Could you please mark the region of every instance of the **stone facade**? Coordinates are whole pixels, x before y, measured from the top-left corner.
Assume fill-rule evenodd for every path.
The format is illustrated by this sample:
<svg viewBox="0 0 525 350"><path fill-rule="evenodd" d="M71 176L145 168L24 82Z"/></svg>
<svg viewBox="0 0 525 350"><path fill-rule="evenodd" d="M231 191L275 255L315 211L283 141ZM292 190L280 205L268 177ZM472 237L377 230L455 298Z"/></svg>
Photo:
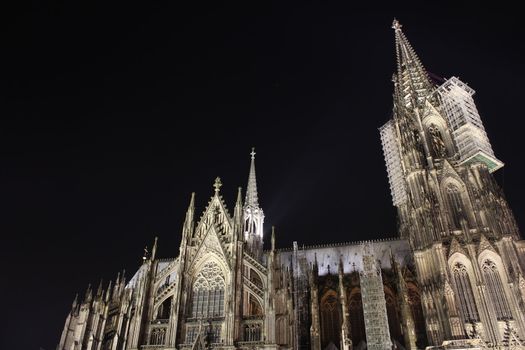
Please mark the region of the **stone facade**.
<svg viewBox="0 0 525 350"><path fill-rule="evenodd" d="M503 194L490 173L504 165L494 156L471 96L473 91L454 77L440 86L431 80L401 30L400 24L395 21L393 26L396 40L398 70L394 76L394 116L380 129L393 200L399 216L399 239L299 247L296 242L291 249L276 249L276 235L272 228L270 249L263 252L264 213L258 202L255 168L255 154L252 150L248 184L244 201L240 189L231 215L220 193L221 181L216 178L213 194L199 219L195 215L195 197L192 193L183 227L178 257L158 260L156 239L150 254L146 250L142 266L127 283L120 275L108 288L89 289L81 300L76 299L69 314L57 350L187 349L391 349L413 349L442 344L446 347L519 348L525 339L525 246Z"/></svg>

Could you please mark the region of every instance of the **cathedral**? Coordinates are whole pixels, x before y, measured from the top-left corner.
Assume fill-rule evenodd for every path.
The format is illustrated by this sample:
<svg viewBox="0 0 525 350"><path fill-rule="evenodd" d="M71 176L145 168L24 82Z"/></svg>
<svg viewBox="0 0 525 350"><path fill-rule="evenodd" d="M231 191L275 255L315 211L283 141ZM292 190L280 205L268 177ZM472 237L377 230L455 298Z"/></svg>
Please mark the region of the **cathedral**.
<svg viewBox="0 0 525 350"><path fill-rule="evenodd" d="M195 211L195 195L191 196L182 229L180 248L173 258L160 259L156 256L157 240L144 255L142 264L129 281L122 275L107 287L89 288L84 297L73 301L57 350L198 349L308 349L314 350L447 349L525 349L525 246L510 208L492 174L504 165L495 156L473 99L474 90L456 77L438 83L429 76L404 34L400 25L395 19L393 25L398 69L393 76L393 109L391 118L379 129L393 202L398 214L398 237L364 242L336 243L302 247L295 242L291 248L276 249L276 233L272 227L271 237L264 237L264 211L259 204L256 180L255 153L252 149L246 193L240 188L231 214L221 194L221 178L215 180L208 204L200 216ZM270 250L263 250L263 239L270 240Z"/></svg>

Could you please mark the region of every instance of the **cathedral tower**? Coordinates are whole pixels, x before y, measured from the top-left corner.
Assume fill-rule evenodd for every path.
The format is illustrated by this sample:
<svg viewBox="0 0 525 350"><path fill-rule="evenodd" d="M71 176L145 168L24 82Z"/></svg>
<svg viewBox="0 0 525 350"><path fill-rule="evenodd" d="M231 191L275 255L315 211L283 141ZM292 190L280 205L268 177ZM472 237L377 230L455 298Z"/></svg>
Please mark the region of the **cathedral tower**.
<svg viewBox="0 0 525 350"><path fill-rule="evenodd" d="M487 345L492 346L508 344L511 338L518 342L525 338L523 304L518 281L523 273L523 264L518 258L519 248L522 244L516 223L501 190L491 174L504 165L495 157L472 97L475 91L453 76L439 86L431 79L402 31L399 23L395 19L393 25L397 59L397 72L393 75L394 90L393 116L380 130L381 137L393 202L398 212L400 237L408 240L412 249L421 291L428 339L432 344L439 345L446 339L479 338Z"/></svg>

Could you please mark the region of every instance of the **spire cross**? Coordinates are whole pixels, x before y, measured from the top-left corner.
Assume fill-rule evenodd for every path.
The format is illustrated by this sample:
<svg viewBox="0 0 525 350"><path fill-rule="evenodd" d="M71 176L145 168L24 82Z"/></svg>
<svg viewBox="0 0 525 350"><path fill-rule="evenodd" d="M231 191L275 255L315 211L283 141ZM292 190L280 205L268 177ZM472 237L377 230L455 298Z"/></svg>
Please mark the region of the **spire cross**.
<svg viewBox="0 0 525 350"><path fill-rule="evenodd" d="M252 150L250 154L251 155L251 159L254 160L255 158L255 153L256 155L255 148L256 147L252 147Z"/></svg>
<svg viewBox="0 0 525 350"><path fill-rule="evenodd" d="M402 25L400 24L398 20L394 18L392 25L392 28L397 31L397 30L401 30Z"/></svg>
<svg viewBox="0 0 525 350"><path fill-rule="evenodd" d="M215 189L215 191L217 194L220 190L220 188L222 185L220 178L221 177L217 177L215 180L214 185L213 185Z"/></svg>

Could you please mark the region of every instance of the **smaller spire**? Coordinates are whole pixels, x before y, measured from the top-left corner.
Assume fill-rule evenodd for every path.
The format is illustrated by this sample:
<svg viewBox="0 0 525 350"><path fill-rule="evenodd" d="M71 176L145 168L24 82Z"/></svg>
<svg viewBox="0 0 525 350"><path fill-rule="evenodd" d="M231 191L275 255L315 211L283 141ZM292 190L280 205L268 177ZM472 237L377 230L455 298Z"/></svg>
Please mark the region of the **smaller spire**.
<svg viewBox="0 0 525 350"><path fill-rule="evenodd" d="M156 235L155 237L153 247L152 249L151 260L154 260L156 256L157 246L158 237Z"/></svg>
<svg viewBox="0 0 525 350"><path fill-rule="evenodd" d="M143 260L144 263L147 260L149 252L148 249L147 244L144 249Z"/></svg>
<svg viewBox="0 0 525 350"><path fill-rule="evenodd" d="M240 220L242 217L242 210L243 206L242 199L242 188L238 186L238 190L236 202L234 210L234 216Z"/></svg>
<svg viewBox="0 0 525 350"><path fill-rule="evenodd" d="M246 192L245 205L251 207L255 208L259 207L258 200L257 186L256 182L255 161L255 149L256 148L252 147L252 152L250 153L251 157L251 163L250 167L248 183Z"/></svg>
<svg viewBox="0 0 525 350"><path fill-rule="evenodd" d="M84 302L90 302L92 299L92 291L91 284L88 284L88 285L85 295Z"/></svg>
<svg viewBox="0 0 525 350"><path fill-rule="evenodd" d="M213 184L215 191L215 193L217 196L220 190L221 185L222 187L222 181L221 183L220 177L217 177L215 180L214 185Z"/></svg>
<svg viewBox="0 0 525 350"><path fill-rule="evenodd" d="M188 208L188 212L189 211L194 209L195 201L195 192L192 192L191 194L190 203Z"/></svg>
<svg viewBox="0 0 525 350"><path fill-rule="evenodd" d="M242 188L240 187L238 187L238 192L237 196L236 205L238 205L242 206Z"/></svg>
<svg viewBox="0 0 525 350"><path fill-rule="evenodd" d="M108 287L106 291L105 298L105 302L107 303L110 299L111 292L112 288L112 281L110 281Z"/></svg>
<svg viewBox="0 0 525 350"><path fill-rule="evenodd" d="M191 235L193 230L193 224L195 208L195 192L192 192L191 195L190 201L186 214L183 231L183 235Z"/></svg>
<svg viewBox="0 0 525 350"><path fill-rule="evenodd" d="M120 272L118 272L117 275L117 277L115 281L115 285L113 289L112 295L112 299L114 300L118 298L118 296L120 285Z"/></svg>
<svg viewBox="0 0 525 350"><path fill-rule="evenodd" d="M275 251L275 226L272 226L271 243L271 251Z"/></svg>
<svg viewBox="0 0 525 350"><path fill-rule="evenodd" d="M125 275L126 271L124 268L121 275L121 289L124 289L126 285L126 277Z"/></svg>
<svg viewBox="0 0 525 350"><path fill-rule="evenodd" d="M102 295L103 291L103 279L101 278L99 285L97 289L97 294L96 294L99 299Z"/></svg>
<svg viewBox="0 0 525 350"><path fill-rule="evenodd" d="M75 309L77 307L78 303L78 293L76 293L75 297L72 304L72 309Z"/></svg>

